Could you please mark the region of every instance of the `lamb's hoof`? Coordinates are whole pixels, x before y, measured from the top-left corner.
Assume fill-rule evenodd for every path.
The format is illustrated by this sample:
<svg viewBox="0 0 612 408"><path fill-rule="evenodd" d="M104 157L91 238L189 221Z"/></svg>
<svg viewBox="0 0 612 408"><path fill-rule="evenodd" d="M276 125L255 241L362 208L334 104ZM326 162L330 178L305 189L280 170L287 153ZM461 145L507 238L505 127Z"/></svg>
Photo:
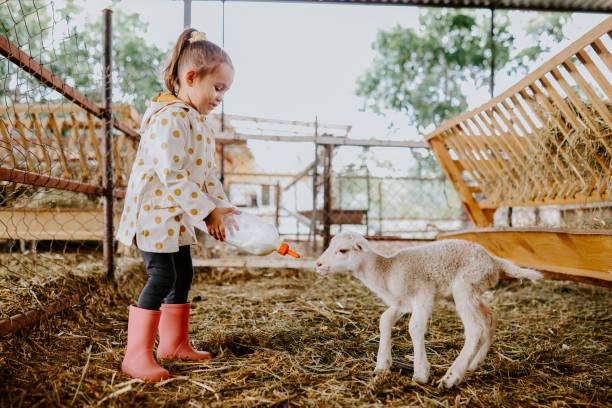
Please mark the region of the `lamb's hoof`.
<svg viewBox="0 0 612 408"><path fill-rule="evenodd" d="M473 372L471 371L475 371L480 367L481 363L481 362L479 363L473 363L468 367L468 371Z"/></svg>
<svg viewBox="0 0 612 408"><path fill-rule="evenodd" d="M388 374L390 371L390 369L388 368L375 368L374 373L375 376L379 376Z"/></svg>
<svg viewBox="0 0 612 408"><path fill-rule="evenodd" d="M418 383L422 383L423 384L427 383L429 379L429 375L428 374L424 374L418 375L416 374L417 373L413 374L412 380Z"/></svg>
<svg viewBox="0 0 612 408"><path fill-rule="evenodd" d="M437 381L438 387L439 388L440 388L444 387L448 389L458 384L463 380L462 376L459 376L452 373L451 374L450 369L441 379Z"/></svg>
<svg viewBox="0 0 612 408"><path fill-rule="evenodd" d="M389 371L391 366L391 361L389 360L385 360L387 361L377 362L374 372L375 374L384 372Z"/></svg>

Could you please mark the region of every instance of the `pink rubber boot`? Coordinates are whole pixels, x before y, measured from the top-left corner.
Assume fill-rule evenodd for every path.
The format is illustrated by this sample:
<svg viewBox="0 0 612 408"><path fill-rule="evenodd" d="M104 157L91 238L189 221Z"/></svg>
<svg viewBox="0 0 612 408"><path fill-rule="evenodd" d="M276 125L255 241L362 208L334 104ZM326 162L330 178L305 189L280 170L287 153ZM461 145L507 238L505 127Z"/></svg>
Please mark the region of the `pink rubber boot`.
<svg viewBox="0 0 612 408"><path fill-rule="evenodd" d="M161 304L161 316L159 324L159 341L157 351L157 359L164 359L201 360L212 358L209 352L194 350L189 343L188 334L188 326L190 307L190 303L185 304Z"/></svg>
<svg viewBox="0 0 612 408"><path fill-rule="evenodd" d="M126 350L122 365L122 371L132 377L156 382L169 378L169 374L167 370L158 365L153 358L153 349L159 323L161 312L144 309L131 305L129 309L128 332L128 341Z"/></svg>

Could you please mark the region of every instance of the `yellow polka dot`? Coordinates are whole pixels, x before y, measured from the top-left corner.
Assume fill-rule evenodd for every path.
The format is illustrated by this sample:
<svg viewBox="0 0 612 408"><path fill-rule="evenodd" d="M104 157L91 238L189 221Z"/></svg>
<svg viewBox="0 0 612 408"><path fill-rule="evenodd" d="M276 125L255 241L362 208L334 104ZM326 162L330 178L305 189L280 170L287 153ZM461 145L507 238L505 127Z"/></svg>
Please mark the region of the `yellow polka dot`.
<svg viewBox="0 0 612 408"><path fill-rule="evenodd" d="M127 205L126 212L129 213L131 209L129 206L128 207Z"/></svg>
<svg viewBox="0 0 612 408"><path fill-rule="evenodd" d="M183 112L180 112L180 116L183 118L187 117L185 116L187 115Z"/></svg>
<svg viewBox="0 0 612 408"><path fill-rule="evenodd" d="M196 198L198 197L198 193L196 192L192 192L191 196L193 197L191 198Z"/></svg>
<svg viewBox="0 0 612 408"><path fill-rule="evenodd" d="M172 196L168 196L168 200L170 201L174 201L174 198Z"/></svg>
<svg viewBox="0 0 612 408"><path fill-rule="evenodd" d="M219 196L216 197L223 200L224 198L224 197L219 195Z"/></svg>
<svg viewBox="0 0 612 408"><path fill-rule="evenodd" d="M185 232L186 230L186 229L182 224L180 227L180 232Z"/></svg>
<svg viewBox="0 0 612 408"><path fill-rule="evenodd" d="M134 197L134 201L136 204L137 200L137 197Z"/></svg>
<svg viewBox="0 0 612 408"><path fill-rule="evenodd" d="M127 220L127 216L125 214L123 217L123 221L126 221Z"/></svg>
<svg viewBox="0 0 612 408"><path fill-rule="evenodd" d="M160 224L162 220L161 217L157 216L156 218L155 216L155 222L158 224Z"/></svg>
<svg viewBox="0 0 612 408"><path fill-rule="evenodd" d="M169 169L167 168L166 167L163 171L164 174L167 175L169 174Z"/></svg>
<svg viewBox="0 0 612 408"><path fill-rule="evenodd" d="M214 186L215 185L214 182L209 182L208 185L210 186Z"/></svg>
<svg viewBox="0 0 612 408"><path fill-rule="evenodd" d="M156 210L160 209L160 206L159 205L155 205L154 208Z"/></svg>
<svg viewBox="0 0 612 408"><path fill-rule="evenodd" d="M210 137L207 137L206 139L208 144L211 144L211 140Z"/></svg>
<svg viewBox="0 0 612 408"><path fill-rule="evenodd" d="M142 159L140 159L138 163L138 165L143 165L144 164L144 160Z"/></svg>
<svg viewBox="0 0 612 408"><path fill-rule="evenodd" d="M202 159L197 159L196 161L196 165L198 165L198 166L202 164Z"/></svg>
<svg viewBox="0 0 612 408"><path fill-rule="evenodd" d="M201 134L197 134L196 139L198 140L196 141L200 141L202 140L202 136Z"/></svg>
<svg viewBox="0 0 612 408"><path fill-rule="evenodd" d="M168 121L166 118L164 118L161 120L161 124L163 125L166 125Z"/></svg>
<svg viewBox="0 0 612 408"><path fill-rule="evenodd" d="M162 191L159 189L158 188L155 192L155 193L157 196L161 196L162 195Z"/></svg>
<svg viewBox="0 0 612 408"><path fill-rule="evenodd" d="M188 151L189 154L193 154L194 153L194 149L193 148L189 148Z"/></svg>
<svg viewBox="0 0 612 408"><path fill-rule="evenodd" d="M164 150L166 150L168 146L166 142L164 142L161 144L161 148Z"/></svg>
<svg viewBox="0 0 612 408"><path fill-rule="evenodd" d="M181 189L176 189L175 188L174 193L176 196L180 196L182 192Z"/></svg>
<svg viewBox="0 0 612 408"><path fill-rule="evenodd" d="M146 178L146 174L143 174L141 178L141 180L145 180Z"/></svg>
<svg viewBox="0 0 612 408"><path fill-rule="evenodd" d="M174 219L176 222L180 222L180 216L176 215L174 218Z"/></svg>
<svg viewBox="0 0 612 408"><path fill-rule="evenodd" d="M176 112L172 112L172 116L177 116L177 113L179 112L174 111Z"/></svg>
<svg viewBox="0 0 612 408"><path fill-rule="evenodd" d="M199 120L201 121L199 122L204 122L205 120L206 119L202 116L200 116Z"/></svg>
<svg viewBox="0 0 612 408"><path fill-rule="evenodd" d="M130 227L134 227L134 222L132 222L134 221L130 222Z"/></svg>
<svg viewBox="0 0 612 408"><path fill-rule="evenodd" d="M171 236L175 235L174 234L174 230L173 229L169 229L168 231L168 235Z"/></svg>
<svg viewBox="0 0 612 408"><path fill-rule="evenodd" d="M176 163L178 163L180 159L178 159L180 158L176 155L173 156L173 161Z"/></svg>
<svg viewBox="0 0 612 408"><path fill-rule="evenodd" d="M185 177L183 175L179 173L178 175L177 173L177 179L182 179Z"/></svg>
<svg viewBox="0 0 612 408"><path fill-rule="evenodd" d="M180 132L178 130L174 130L173 132L173 136L176 138L179 138L180 136Z"/></svg>
<svg viewBox="0 0 612 408"><path fill-rule="evenodd" d="M163 246L161 242L157 242L155 245L156 249L162 249Z"/></svg>
<svg viewBox="0 0 612 408"><path fill-rule="evenodd" d="M158 165L157 164L159 163L159 159L158 158L154 158L153 160L154 164Z"/></svg>
<svg viewBox="0 0 612 408"><path fill-rule="evenodd" d="M137 212L136 215L136 219L140 218L139 217L139 212Z"/></svg>
<svg viewBox="0 0 612 408"><path fill-rule="evenodd" d="M198 212L197 209L192 209L191 208L190 213L195 216L195 214L196 216Z"/></svg>
<svg viewBox="0 0 612 408"><path fill-rule="evenodd" d="M150 232L148 230L144 230L143 233L143 234L145 237L149 236Z"/></svg>
<svg viewBox="0 0 612 408"><path fill-rule="evenodd" d="M207 165L208 168L211 168L212 167L212 163L210 162L208 162Z"/></svg>
<svg viewBox="0 0 612 408"><path fill-rule="evenodd" d="M169 213L173 213L177 210L173 207L171 207L168 209Z"/></svg>
<svg viewBox="0 0 612 408"><path fill-rule="evenodd" d="M197 188L201 188L201 187L200 183L195 182L197 183L195 184L199 187Z"/></svg>
<svg viewBox="0 0 612 408"><path fill-rule="evenodd" d="M191 174L189 170L186 171L188 176L192 175Z"/></svg>
<svg viewBox="0 0 612 408"><path fill-rule="evenodd" d="M126 229L125 233L126 237L128 235L128 231Z"/></svg>
<svg viewBox="0 0 612 408"><path fill-rule="evenodd" d="M150 205L146 204L148 205L144 205L143 208L145 211L149 211L150 209Z"/></svg>
<svg viewBox="0 0 612 408"><path fill-rule="evenodd" d="M154 133L152 133L150 137L151 139L155 139L156 138L156 134Z"/></svg>
<svg viewBox="0 0 612 408"><path fill-rule="evenodd" d="M151 176L150 175L149 182L152 182L154 178L155 177Z"/></svg>

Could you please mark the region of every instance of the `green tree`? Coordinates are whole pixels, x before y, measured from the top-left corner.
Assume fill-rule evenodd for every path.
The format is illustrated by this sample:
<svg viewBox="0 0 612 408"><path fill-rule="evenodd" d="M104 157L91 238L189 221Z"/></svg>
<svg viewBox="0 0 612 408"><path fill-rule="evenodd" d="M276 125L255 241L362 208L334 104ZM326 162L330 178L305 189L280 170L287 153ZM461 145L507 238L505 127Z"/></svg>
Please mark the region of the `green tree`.
<svg viewBox="0 0 612 408"><path fill-rule="evenodd" d="M102 16L92 17L81 27L76 27L72 21L84 11L73 0L69 0L64 8L55 12L40 0L8 0L0 9L0 32L71 86L95 101L101 102L102 96ZM141 21L138 14L127 14L119 7L120 2L113 1L113 99L117 102L129 103L142 113L150 97L164 88L158 74L165 53L154 45L148 44L144 38L148 23ZM25 83L37 83L16 66L2 63L0 67L0 76L5 79L0 95L7 93L12 102L38 103L58 98L56 93L45 91L44 85L38 84L34 87Z"/></svg>
<svg viewBox="0 0 612 408"><path fill-rule="evenodd" d="M432 125L436 126L467 109L467 100L463 89L467 86L488 86L491 57L491 46L489 36L490 22L486 14L478 11L447 9L430 9L420 13L418 29L397 26L387 31L380 31L373 46L377 54L370 68L357 82L357 95L366 97L366 106L376 112L381 113L388 109L406 113L421 132ZM537 13L527 21L526 34L535 45L523 50L516 50L515 37L509 30L511 21L509 12L496 11L495 16L494 45L495 65L499 71L514 72L526 69L527 65L548 49L541 40L545 35L557 41L563 38L562 26L570 15Z"/></svg>

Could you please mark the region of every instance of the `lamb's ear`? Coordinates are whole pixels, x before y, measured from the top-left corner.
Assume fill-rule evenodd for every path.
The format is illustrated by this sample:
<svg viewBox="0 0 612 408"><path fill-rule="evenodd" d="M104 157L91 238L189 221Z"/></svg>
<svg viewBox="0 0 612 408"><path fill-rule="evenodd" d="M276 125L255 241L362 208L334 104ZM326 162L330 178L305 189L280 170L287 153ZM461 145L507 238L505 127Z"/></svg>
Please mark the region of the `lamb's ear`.
<svg viewBox="0 0 612 408"><path fill-rule="evenodd" d="M363 245L362 243L358 241L354 241L353 246L355 250L359 251L363 251Z"/></svg>

